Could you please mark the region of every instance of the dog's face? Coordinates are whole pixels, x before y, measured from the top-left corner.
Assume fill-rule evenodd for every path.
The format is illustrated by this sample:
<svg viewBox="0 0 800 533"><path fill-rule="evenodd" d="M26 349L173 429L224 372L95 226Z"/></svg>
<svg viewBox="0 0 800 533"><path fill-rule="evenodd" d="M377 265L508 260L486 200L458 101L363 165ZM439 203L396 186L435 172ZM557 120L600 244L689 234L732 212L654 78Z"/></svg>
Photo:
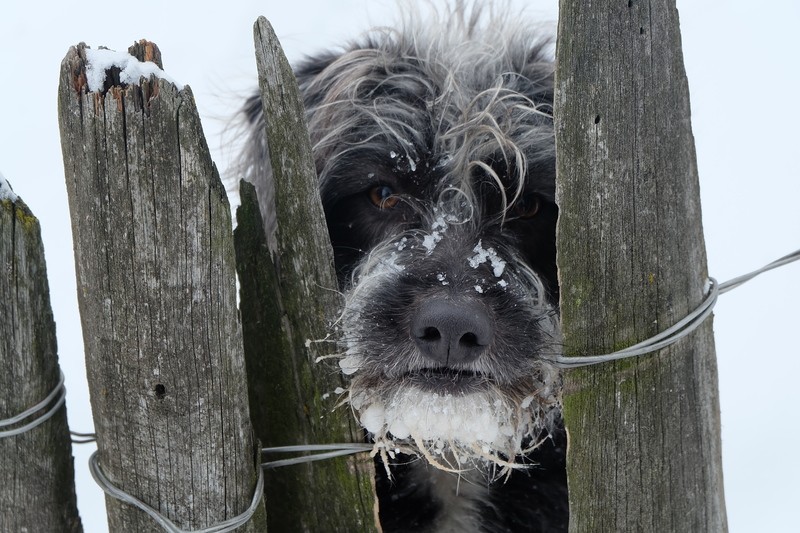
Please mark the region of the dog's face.
<svg viewBox="0 0 800 533"><path fill-rule="evenodd" d="M552 65L546 56L546 46L520 34L507 41L465 40L463 27L457 41L449 47L446 36L381 34L340 54L310 59L296 70L305 100L323 202L346 306L340 324L346 346L340 369L352 378L348 399L366 429L379 441L393 440L413 443L430 458L448 448L458 460L467 456L513 461L527 439L535 438L547 424L555 402L557 372L540 360L558 349L555 252L554 153L552 117Z"/></svg>

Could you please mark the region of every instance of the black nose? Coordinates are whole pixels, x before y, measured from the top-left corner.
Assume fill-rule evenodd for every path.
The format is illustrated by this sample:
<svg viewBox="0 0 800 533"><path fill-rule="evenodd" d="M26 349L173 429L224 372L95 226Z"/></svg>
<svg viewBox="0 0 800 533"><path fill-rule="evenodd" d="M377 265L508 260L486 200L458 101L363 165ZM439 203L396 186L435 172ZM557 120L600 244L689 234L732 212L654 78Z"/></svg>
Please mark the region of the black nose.
<svg viewBox="0 0 800 533"><path fill-rule="evenodd" d="M423 355L439 364L450 365L468 363L478 358L486 349L492 340L493 334L490 318L484 305L478 301L450 301L439 299L427 300L420 306L411 322L411 335Z"/></svg>

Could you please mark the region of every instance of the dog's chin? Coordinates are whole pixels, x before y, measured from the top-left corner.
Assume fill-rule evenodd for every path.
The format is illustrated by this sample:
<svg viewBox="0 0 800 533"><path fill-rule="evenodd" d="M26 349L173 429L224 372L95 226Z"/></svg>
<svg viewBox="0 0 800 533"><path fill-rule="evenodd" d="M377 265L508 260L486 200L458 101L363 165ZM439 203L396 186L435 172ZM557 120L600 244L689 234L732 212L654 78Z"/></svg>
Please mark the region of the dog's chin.
<svg viewBox="0 0 800 533"><path fill-rule="evenodd" d="M457 457L458 469L488 461L508 466L522 451L523 442L539 432L542 426L541 410L533 395L525 398L511 398L505 395L484 376L470 372L435 369L409 373L402 381L376 389L351 389L350 402L358 413L361 424L374 438L375 442L388 448L410 446L438 467L436 457Z"/></svg>

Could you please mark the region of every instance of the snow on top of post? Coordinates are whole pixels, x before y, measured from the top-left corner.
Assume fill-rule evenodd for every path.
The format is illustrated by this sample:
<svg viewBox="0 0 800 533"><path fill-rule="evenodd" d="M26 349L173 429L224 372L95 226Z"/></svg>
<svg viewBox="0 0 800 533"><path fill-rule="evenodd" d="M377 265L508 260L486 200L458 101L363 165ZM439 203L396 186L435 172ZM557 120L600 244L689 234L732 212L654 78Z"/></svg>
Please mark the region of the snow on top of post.
<svg viewBox="0 0 800 533"><path fill-rule="evenodd" d="M148 78L152 75L170 82L176 86L178 90L183 90L183 85L167 74L152 61L141 62L135 57L126 52L120 52L104 49L96 49L85 48L87 61L86 72L89 90L93 92L99 92L103 90L106 77L106 71L114 66L120 69L120 82L126 84L138 84L141 77Z"/></svg>
<svg viewBox="0 0 800 533"><path fill-rule="evenodd" d="M14 203L19 197L15 194L10 185L1 172L0 175L0 200L9 200Z"/></svg>

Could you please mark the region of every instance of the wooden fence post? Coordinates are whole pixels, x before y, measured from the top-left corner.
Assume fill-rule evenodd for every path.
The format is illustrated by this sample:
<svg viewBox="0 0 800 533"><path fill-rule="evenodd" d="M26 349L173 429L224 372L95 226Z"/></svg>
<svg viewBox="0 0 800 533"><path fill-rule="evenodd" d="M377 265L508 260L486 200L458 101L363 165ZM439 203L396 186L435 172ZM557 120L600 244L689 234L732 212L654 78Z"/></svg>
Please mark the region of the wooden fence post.
<svg viewBox="0 0 800 533"><path fill-rule="evenodd" d="M0 175L0 419L9 419L44 401L60 381L54 320L51 309L44 254L38 221L23 201L7 191L4 179ZM78 513L73 476L73 459L65 405L48 420L23 434L0 438L0 531L55 531L75 533L83 531ZM0 432L20 427L22 423L0 427ZM33 414L26 422L32 422L38 414ZM59 394L51 404L58 401Z"/></svg>
<svg viewBox="0 0 800 533"><path fill-rule="evenodd" d="M603 353L629 346L673 325L699 304L706 288L707 274L687 82L683 65L678 17L674 0L595 1L561 0L557 47L556 124L559 218L558 241L562 317L566 356ZM727 530L722 481L717 373L711 322L710 318L694 334L656 355L565 372L564 415L569 434L568 469L571 511L570 530L577 532L715 532Z"/></svg>
<svg viewBox="0 0 800 533"><path fill-rule="evenodd" d="M360 442L364 435L346 405L337 407L341 397L336 388L346 387L336 364L316 359L338 350L332 326L342 306L333 269L332 252L324 219L302 102L294 75L267 20L261 16L254 26L256 53L275 187L275 207L277 211L277 250L269 250L254 190L244 182L241 188L242 204L237 215L237 260L242 288L242 313L251 392L251 409L256 433L265 445L322 444L341 442ZM374 466L368 454L268 471L265 489L270 532L375 532Z"/></svg>
<svg viewBox="0 0 800 533"><path fill-rule="evenodd" d="M245 369L235 290L235 267L229 203L208 151L190 88L179 90L171 83L154 77L129 84L119 83L119 67L108 70L104 90L90 92L87 86L87 48L83 45L71 48L62 64L59 92L59 116L74 239L79 298L91 396L102 469L114 485L144 501L181 527L195 529L214 525L244 512L252 501L260 463L248 413ZM160 531L153 520L139 510L107 497L110 530L117 532ZM143 41L130 50L142 59L159 59L157 47ZM238 531L266 531L263 504L252 520Z"/></svg>

